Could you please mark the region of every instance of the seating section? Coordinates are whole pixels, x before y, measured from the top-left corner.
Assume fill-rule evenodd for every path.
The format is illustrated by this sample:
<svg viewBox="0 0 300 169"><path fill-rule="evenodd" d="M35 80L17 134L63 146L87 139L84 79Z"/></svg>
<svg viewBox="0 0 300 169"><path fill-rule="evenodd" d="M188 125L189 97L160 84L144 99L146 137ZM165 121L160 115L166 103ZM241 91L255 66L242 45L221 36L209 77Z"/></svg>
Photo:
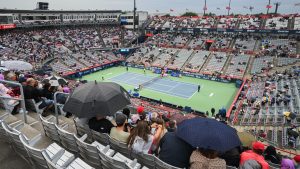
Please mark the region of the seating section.
<svg viewBox="0 0 300 169"><path fill-rule="evenodd" d="M294 28L294 30L300 30L300 17L298 16L299 17L295 17Z"/></svg>
<svg viewBox="0 0 300 169"><path fill-rule="evenodd" d="M261 22L262 21L258 18L251 16L246 16L241 18L239 28L242 29L256 29L260 28Z"/></svg>
<svg viewBox="0 0 300 169"><path fill-rule="evenodd" d="M280 57L278 58L277 59L277 66L285 66L290 65L296 63L300 61L300 59L296 58L288 58L284 57Z"/></svg>
<svg viewBox="0 0 300 169"><path fill-rule="evenodd" d="M229 18L227 18L223 17L219 19L217 26L217 28L229 29L233 29L236 28L238 20L240 19L236 18L227 17Z"/></svg>
<svg viewBox="0 0 300 169"><path fill-rule="evenodd" d="M217 72L221 72L226 62L227 58L226 53L220 52L216 52L212 53L209 61L207 65L204 70L204 72L208 72L212 73Z"/></svg>
<svg viewBox="0 0 300 169"><path fill-rule="evenodd" d="M269 70L272 66L270 65L273 65L273 57L266 56L266 57L255 58L253 63L252 66L251 70L251 74L260 73L262 73L262 71Z"/></svg>
<svg viewBox="0 0 300 169"><path fill-rule="evenodd" d="M175 49L170 48L166 49L163 49L161 53L152 64L152 66L157 67L164 67L177 52L179 50Z"/></svg>
<svg viewBox="0 0 300 169"><path fill-rule="evenodd" d="M265 28L268 29L277 29L275 30L282 29L287 29L288 27L288 25L289 17L284 17L280 16L282 17L275 17L267 19Z"/></svg>
<svg viewBox="0 0 300 169"><path fill-rule="evenodd" d="M177 70L181 69L181 68L191 55L193 52L193 50L182 49L175 57L168 66L169 69Z"/></svg>
<svg viewBox="0 0 300 169"><path fill-rule="evenodd" d="M250 56L248 55L236 55L238 56L233 56L227 70L225 74L233 77L242 78L246 70Z"/></svg>
<svg viewBox="0 0 300 169"><path fill-rule="evenodd" d="M195 51L193 56L192 54L192 59L185 65L185 69L183 70L187 71L194 72L199 72L201 68L207 59L209 57L210 53L209 51L196 51Z"/></svg>
<svg viewBox="0 0 300 169"><path fill-rule="evenodd" d="M233 47L237 50L244 51L252 51L256 50L253 48L255 48L256 40L250 37L243 37L241 38L237 38L235 42L235 47Z"/></svg>

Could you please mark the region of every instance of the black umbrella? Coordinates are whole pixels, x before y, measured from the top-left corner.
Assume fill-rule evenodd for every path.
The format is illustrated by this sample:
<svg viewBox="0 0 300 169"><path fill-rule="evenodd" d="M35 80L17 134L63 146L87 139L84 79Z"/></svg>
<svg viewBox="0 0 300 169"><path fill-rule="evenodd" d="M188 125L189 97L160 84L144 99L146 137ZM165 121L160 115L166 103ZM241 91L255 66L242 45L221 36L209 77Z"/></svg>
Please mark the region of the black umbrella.
<svg viewBox="0 0 300 169"><path fill-rule="evenodd" d="M53 86L65 85L69 82L68 81L61 77L55 76L50 76L50 77L43 79L43 81L41 82L46 83L50 83L52 87Z"/></svg>
<svg viewBox="0 0 300 169"><path fill-rule="evenodd" d="M213 119L205 118L192 118L194 119L185 120L179 125L176 132L176 135L191 145L196 148L200 148L214 150L220 152L225 152L233 148L242 145L235 129L227 125L217 121Z"/></svg>
<svg viewBox="0 0 300 169"><path fill-rule="evenodd" d="M130 104L130 100L129 95L125 89L116 83L108 82L103 82L99 83L95 82L90 82L77 87L74 91L64 106L64 111L69 112L75 115L80 118L91 118L97 115L105 116L109 116L115 114L119 110Z"/></svg>

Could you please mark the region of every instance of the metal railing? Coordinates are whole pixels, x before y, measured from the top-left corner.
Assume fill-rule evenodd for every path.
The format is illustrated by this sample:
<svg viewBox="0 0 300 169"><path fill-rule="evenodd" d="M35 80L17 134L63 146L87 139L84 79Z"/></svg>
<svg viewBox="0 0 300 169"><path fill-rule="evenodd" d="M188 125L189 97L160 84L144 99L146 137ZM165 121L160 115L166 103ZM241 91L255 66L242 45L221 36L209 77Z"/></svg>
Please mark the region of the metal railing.
<svg viewBox="0 0 300 169"><path fill-rule="evenodd" d="M54 95L54 104L55 110L56 122L57 126L59 124L58 113L58 106L59 106L57 102L57 95L60 94L67 95L68 96L71 94L67 93L59 92L55 92Z"/></svg>
<svg viewBox="0 0 300 169"><path fill-rule="evenodd" d="M10 84L19 86L20 88L20 97L18 98L12 97L0 96L0 98L14 100L20 101L22 113L23 113L24 122L27 123L26 108L25 103L25 99L24 94L23 87L20 83L11 81L1 80L0 79L0 83Z"/></svg>

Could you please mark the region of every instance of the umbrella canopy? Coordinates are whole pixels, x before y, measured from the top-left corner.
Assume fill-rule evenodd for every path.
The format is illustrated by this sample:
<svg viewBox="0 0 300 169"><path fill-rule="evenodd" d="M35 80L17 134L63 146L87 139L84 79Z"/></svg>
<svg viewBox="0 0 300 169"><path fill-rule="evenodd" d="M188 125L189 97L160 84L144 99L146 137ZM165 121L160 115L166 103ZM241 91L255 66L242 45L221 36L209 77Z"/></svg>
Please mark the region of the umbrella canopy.
<svg viewBox="0 0 300 169"><path fill-rule="evenodd" d="M106 116L110 116L114 114L119 110L130 104L130 100L129 95L125 89L116 83L108 82L103 82L99 83L95 82L90 82L77 87L74 91L64 106L64 111L69 112L75 115L80 118L91 118L97 115Z"/></svg>
<svg viewBox="0 0 300 169"><path fill-rule="evenodd" d="M239 132L237 133L239 138L241 142L244 147L251 147L253 142L257 141L256 140L255 136L248 132Z"/></svg>
<svg viewBox="0 0 300 169"><path fill-rule="evenodd" d="M295 119L296 118L296 114L289 112L284 112L283 115L289 119Z"/></svg>
<svg viewBox="0 0 300 169"><path fill-rule="evenodd" d="M52 76L45 78L43 81L43 83L50 83L52 87L53 86L65 85L69 82L68 81L61 77L53 76Z"/></svg>
<svg viewBox="0 0 300 169"><path fill-rule="evenodd" d="M214 150L220 152L225 152L233 148L241 145L239 138L235 129L227 125L217 121L213 119L205 118L192 118L194 119L184 120L178 127L176 133L177 136L196 148L200 148Z"/></svg>
<svg viewBox="0 0 300 169"><path fill-rule="evenodd" d="M21 71L22 70L32 70L33 68L33 67L30 63L22 61L15 60L11 60L9 61L4 61L2 62L2 66L3 66L10 70L17 70Z"/></svg>

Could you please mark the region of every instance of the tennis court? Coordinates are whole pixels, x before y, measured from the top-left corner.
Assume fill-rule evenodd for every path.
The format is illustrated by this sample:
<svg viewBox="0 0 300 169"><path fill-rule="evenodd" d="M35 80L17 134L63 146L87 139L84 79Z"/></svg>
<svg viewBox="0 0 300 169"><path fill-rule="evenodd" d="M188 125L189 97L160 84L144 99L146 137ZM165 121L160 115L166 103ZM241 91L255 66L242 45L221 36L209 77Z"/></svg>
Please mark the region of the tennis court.
<svg viewBox="0 0 300 169"><path fill-rule="evenodd" d="M218 109L224 106L228 109L230 106L235 95L239 88L236 88L234 83L222 83L208 80L182 76L181 78L175 77L169 77L161 79L155 80L147 85L144 85L143 89L138 92L142 96L162 101L181 106L189 106L193 109L205 112L206 111L210 111L212 107ZM152 71L146 70L146 76L142 69L133 68L129 68L129 71L127 72L125 67L119 66L103 70L87 75L83 77L84 80L93 81L103 81L102 78L106 81L113 81L123 86L127 90L132 90L140 84L150 81L159 76L158 74L154 74ZM197 91L197 86L201 84L201 89L199 93Z"/></svg>
<svg viewBox="0 0 300 169"><path fill-rule="evenodd" d="M155 76L152 76L148 75L129 72L125 72L127 73L124 73L109 79L111 81L118 83L123 83L137 87L141 84L143 84L143 88L144 88L164 93L170 95L180 97L187 99L192 97L195 92L197 92L197 90L198 86L194 84L171 80L166 77L162 78L159 77L159 75Z"/></svg>

